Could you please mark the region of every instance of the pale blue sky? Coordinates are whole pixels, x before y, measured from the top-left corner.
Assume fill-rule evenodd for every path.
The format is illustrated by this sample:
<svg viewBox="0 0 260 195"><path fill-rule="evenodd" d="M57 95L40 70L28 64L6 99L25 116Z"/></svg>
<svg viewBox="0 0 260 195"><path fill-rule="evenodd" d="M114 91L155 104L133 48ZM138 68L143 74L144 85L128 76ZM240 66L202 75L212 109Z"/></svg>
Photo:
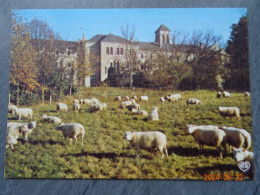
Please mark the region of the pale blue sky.
<svg viewBox="0 0 260 195"><path fill-rule="evenodd" d="M152 42L156 38L154 33L161 24L165 25L172 31L177 30L186 33L191 33L196 30L204 31L212 29L215 35L223 37L223 41L226 42L230 35L231 29L231 25L238 22L240 17L247 14L247 8L165 8L160 9L83 9L50 9L16 10L15 12L19 15L29 20L36 18L47 21L54 31L55 32L59 32L64 40L77 41L83 37L81 36L85 33L87 40L97 34L108 34L110 33L121 36L121 27L125 27L127 24L135 26L135 40L140 41Z"/></svg>

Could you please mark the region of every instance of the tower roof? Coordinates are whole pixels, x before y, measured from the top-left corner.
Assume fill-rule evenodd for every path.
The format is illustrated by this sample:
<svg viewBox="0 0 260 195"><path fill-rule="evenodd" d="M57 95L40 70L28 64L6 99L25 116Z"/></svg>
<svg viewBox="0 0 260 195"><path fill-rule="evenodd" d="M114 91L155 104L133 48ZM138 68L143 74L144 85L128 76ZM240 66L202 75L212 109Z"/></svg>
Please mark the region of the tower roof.
<svg viewBox="0 0 260 195"><path fill-rule="evenodd" d="M171 31L163 24L154 32L157 33L159 31Z"/></svg>

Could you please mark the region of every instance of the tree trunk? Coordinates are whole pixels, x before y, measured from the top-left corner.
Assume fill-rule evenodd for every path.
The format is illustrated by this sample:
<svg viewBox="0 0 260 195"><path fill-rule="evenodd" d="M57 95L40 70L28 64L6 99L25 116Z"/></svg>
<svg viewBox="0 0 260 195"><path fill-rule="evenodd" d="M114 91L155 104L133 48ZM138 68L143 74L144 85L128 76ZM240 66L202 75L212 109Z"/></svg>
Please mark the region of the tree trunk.
<svg viewBox="0 0 260 195"><path fill-rule="evenodd" d="M78 95L78 99L80 100L80 92L81 84L81 80L79 80Z"/></svg>
<svg viewBox="0 0 260 195"><path fill-rule="evenodd" d="M44 101L44 89L42 92L42 101L44 104L45 99Z"/></svg>
<svg viewBox="0 0 260 195"><path fill-rule="evenodd" d="M72 94L72 81L71 83L69 93L71 97Z"/></svg>
<svg viewBox="0 0 260 195"><path fill-rule="evenodd" d="M17 108L19 105L19 84L18 82L17 91Z"/></svg>
<svg viewBox="0 0 260 195"><path fill-rule="evenodd" d="M52 102L52 98L50 93L49 104L50 106Z"/></svg>

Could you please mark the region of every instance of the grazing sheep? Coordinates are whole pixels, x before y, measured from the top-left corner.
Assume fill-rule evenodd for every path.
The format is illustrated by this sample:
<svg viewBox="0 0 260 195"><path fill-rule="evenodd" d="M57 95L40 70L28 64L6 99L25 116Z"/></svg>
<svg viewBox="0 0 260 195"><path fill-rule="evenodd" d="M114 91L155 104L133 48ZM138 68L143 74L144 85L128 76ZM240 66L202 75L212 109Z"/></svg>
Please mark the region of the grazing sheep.
<svg viewBox="0 0 260 195"><path fill-rule="evenodd" d="M253 152L251 152L242 148L238 148L240 149L234 149L234 157L237 162L246 161L248 161L250 164L249 175L252 179L254 176L254 156Z"/></svg>
<svg viewBox="0 0 260 195"><path fill-rule="evenodd" d="M19 117L18 118L19 120L19 122L22 117L27 118L31 120L32 120L33 110L30 108L17 108L17 109L13 111L13 116Z"/></svg>
<svg viewBox="0 0 260 195"><path fill-rule="evenodd" d="M134 102L136 101L132 99L132 100L125 101L121 102L120 103L118 108L122 109L126 108L126 106L134 104L137 104Z"/></svg>
<svg viewBox="0 0 260 195"><path fill-rule="evenodd" d="M179 94L171 94L173 95L169 95L164 98L170 102L176 102L180 100L181 99L181 95Z"/></svg>
<svg viewBox="0 0 260 195"><path fill-rule="evenodd" d="M140 96L140 101L144 101L147 102L149 98L148 96Z"/></svg>
<svg viewBox="0 0 260 195"><path fill-rule="evenodd" d="M225 91L223 91L222 96L225 98L227 98L231 96L229 92Z"/></svg>
<svg viewBox="0 0 260 195"><path fill-rule="evenodd" d="M17 106L13 105L8 105L8 113L12 113L13 116L14 113L16 109L17 111Z"/></svg>
<svg viewBox="0 0 260 195"><path fill-rule="evenodd" d="M46 121L59 124L60 122L61 124L61 119L55 116L48 116L43 114L40 118L44 120L45 121Z"/></svg>
<svg viewBox="0 0 260 195"><path fill-rule="evenodd" d="M107 109L107 107L106 103L102 103L100 102L98 103L92 103L90 106L90 107L89 111L92 112L103 111Z"/></svg>
<svg viewBox="0 0 260 195"><path fill-rule="evenodd" d="M136 101L138 100L138 99L136 95L135 95L131 98Z"/></svg>
<svg viewBox="0 0 260 195"><path fill-rule="evenodd" d="M84 104L84 99L80 99L79 102L80 104Z"/></svg>
<svg viewBox="0 0 260 195"><path fill-rule="evenodd" d="M187 106L192 105L200 105L198 104L202 105L202 102L201 104L200 100L193 98L188 98L186 102Z"/></svg>
<svg viewBox="0 0 260 195"><path fill-rule="evenodd" d="M132 111L132 109L140 110L140 105L138 104L130 104L132 105L127 105L126 108L130 111Z"/></svg>
<svg viewBox="0 0 260 195"><path fill-rule="evenodd" d="M160 97L160 100L159 101L163 103L165 102L165 98L164 97Z"/></svg>
<svg viewBox="0 0 260 195"><path fill-rule="evenodd" d="M122 99L121 96L116 96L114 99L114 101L120 101Z"/></svg>
<svg viewBox="0 0 260 195"><path fill-rule="evenodd" d="M230 146L231 147L242 148L244 146L247 151L251 146L251 136L247 130L243 129L238 129L238 128L222 126L222 127L219 128L224 131L226 134L226 140L227 142ZM231 148L230 147L230 152L231 152Z"/></svg>
<svg viewBox="0 0 260 195"><path fill-rule="evenodd" d="M97 98L92 98L90 99L92 103L97 103L95 104L99 103L99 100Z"/></svg>
<svg viewBox="0 0 260 195"><path fill-rule="evenodd" d="M125 96L125 100L129 100L130 99L129 96Z"/></svg>
<svg viewBox="0 0 260 195"><path fill-rule="evenodd" d="M56 130L61 130L66 141L67 136L69 139L70 137L70 145L72 142L72 138L76 139L75 140L75 146L77 142L77 138L80 134L81 135L82 141L81 145L83 146L83 140L85 133L84 127L81 124L77 123L68 123L66 124L62 123L56 127Z"/></svg>
<svg viewBox="0 0 260 195"><path fill-rule="evenodd" d="M221 98L222 97L222 93L220 92L221 91L217 92L217 98Z"/></svg>
<svg viewBox="0 0 260 195"><path fill-rule="evenodd" d="M235 107L223 107L219 106L218 109L221 115L225 117L228 116L235 116L240 119L240 112L239 108Z"/></svg>
<svg viewBox="0 0 260 195"><path fill-rule="evenodd" d="M149 120L159 120L158 111L158 107L154 106L152 112L149 114L148 119Z"/></svg>
<svg viewBox="0 0 260 195"><path fill-rule="evenodd" d="M131 109L133 110L131 111L133 114L146 116L147 115L149 114L144 110Z"/></svg>
<svg viewBox="0 0 260 195"><path fill-rule="evenodd" d="M75 111L79 111L80 109L80 104L76 103L74 103L73 106L73 110Z"/></svg>
<svg viewBox="0 0 260 195"><path fill-rule="evenodd" d="M12 134L9 135L15 136L13 137L17 139L18 139L19 136L16 138L17 134L17 132L20 132L20 135L24 135L26 142L28 141L28 135L31 134L34 129L35 127L36 129L36 121L32 121L28 123L17 123L11 122L7 124L7 130L7 134L9 134L8 132L10 132L14 131L16 135Z"/></svg>
<svg viewBox="0 0 260 195"><path fill-rule="evenodd" d="M124 138L131 143L131 146L136 149L137 153L137 158L139 158L140 149L153 150L159 149L163 159L163 154L164 152L167 158L168 158L167 144L166 135L159 131L151 132L133 132L127 131L125 132L125 136Z"/></svg>
<svg viewBox="0 0 260 195"><path fill-rule="evenodd" d="M249 92L245 92L244 96L246 97L250 97L250 93Z"/></svg>
<svg viewBox="0 0 260 195"><path fill-rule="evenodd" d="M66 104L62 103L58 103L57 106L57 111L62 112L63 111L67 112L68 110L68 106Z"/></svg>
<svg viewBox="0 0 260 195"><path fill-rule="evenodd" d="M189 134L191 134L194 138L194 140L198 142L199 146L199 153L202 150L204 145L213 146L217 147L219 149L220 153L220 157L223 158L221 146L223 147L226 152L226 146L225 148L226 142L226 136L225 132L219 129L213 128L212 126L208 127L207 126L203 127L197 126L193 126L187 125Z"/></svg>
<svg viewBox="0 0 260 195"><path fill-rule="evenodd" d="M84 99L83 102L83 104L85 104L89 105L93 102L89 99Z"/></svg>
<svg viewBox="0 0 260 195"><path fill-rule="evenodd" d="M16 144L17 144L17 139L16 139L12 136L11 135L7 135L6 142L6 150L10 145L12 149L14 152L14 148L13 145Z"/></svg>
<svg viewBox="0 0 260 195"><path fill-rule="evenodd" d="M73 103L79 103L81 102L77 99L75 99L74 98Z"/></svg>

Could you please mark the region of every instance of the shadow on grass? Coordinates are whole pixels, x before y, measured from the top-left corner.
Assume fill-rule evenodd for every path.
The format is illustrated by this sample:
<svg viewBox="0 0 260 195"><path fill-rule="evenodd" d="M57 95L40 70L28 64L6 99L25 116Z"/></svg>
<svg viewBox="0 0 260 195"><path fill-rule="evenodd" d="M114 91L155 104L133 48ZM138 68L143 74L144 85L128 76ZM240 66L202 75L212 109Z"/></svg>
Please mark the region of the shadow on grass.
<svg viewBox="0 0 260 195"><path fill-rule="evenodd" d="M19 121L18 118L19 117L8 117L8 120L15 120Z"/></svg>
<svg viewBox="0 0 260 195"><path fill-rule="evenodd" d="M57 145L65 146L65 144L63 142L59 141L50 140L46 141L38 140L30 140L30 137L27 143L33 145L39 145L39 144L43 146L45 146L47 144L54 145L59 144ZM20 140L20 139L18 140L22 142L22 144L24 144L27 142L24 140Z"/></svg>
<svg viewBox="0 0 260 195"><path fill-rule="evenodd" d="M79 157L90 156L95 157L100 159L105 158L111 159L113 160L118 157L129 158L136 158L136 155L130 155L127 153L123 153L117 154L113 152L106 152L108 153L103 152L99 153L89 152L83 152L79 153L72 153L64 154L60 155L60 157L64 157L68 156ZM152 157L145 155L140 155L140 158L151 159L152 159Z"/></svg>
<svg viewBox="0 0 260 195"><path fill-rule="evenodd" d="M213 171L219 171L223 173L223 172L238 171L239 171L238 166L234 165L226 164L225 165L221 164L222 165L207 166L199 167L194 170L197 170L200 175L208 174Z"/></svg>
<svg viewBox="0 0 260 195"><path fill-rule="evenodd" d="M40 111L43 113L49 113L51 112L56 113L60 113L56 111L58 110L50 110L48 111Z"/></svg>

